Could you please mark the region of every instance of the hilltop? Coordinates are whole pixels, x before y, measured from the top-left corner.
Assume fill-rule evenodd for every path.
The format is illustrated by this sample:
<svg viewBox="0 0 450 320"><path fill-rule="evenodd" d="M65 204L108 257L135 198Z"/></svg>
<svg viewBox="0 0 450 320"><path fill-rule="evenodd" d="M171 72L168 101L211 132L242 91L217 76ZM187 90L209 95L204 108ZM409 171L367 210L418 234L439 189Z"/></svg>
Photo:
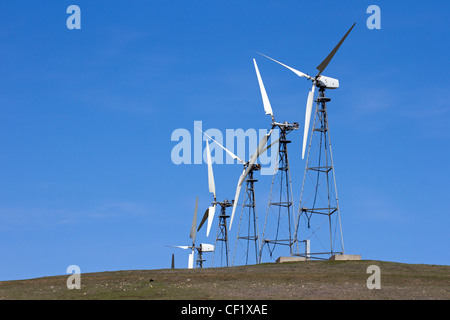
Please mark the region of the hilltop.
<svg viewBox="0 0 450 320"><path fill-rule="evenodd" d="M337 299L341 300L366 299L372 300L389 299L397 300L410 299L426 300L431 299L450 300L450 266L399 263L368 260L361 261L313 261L278 264L274 263L223 268L138 270L90 273L81 274L81 290L68 290L66 286L67 275L47 277L26 280L6 281L0 282L0 299L27 300L41 299L50 300L95 299L208 300L270 300ZM366 273L369 265L378 265L381 270L381 289L368 290L366 283L370 274Z"/></svg>

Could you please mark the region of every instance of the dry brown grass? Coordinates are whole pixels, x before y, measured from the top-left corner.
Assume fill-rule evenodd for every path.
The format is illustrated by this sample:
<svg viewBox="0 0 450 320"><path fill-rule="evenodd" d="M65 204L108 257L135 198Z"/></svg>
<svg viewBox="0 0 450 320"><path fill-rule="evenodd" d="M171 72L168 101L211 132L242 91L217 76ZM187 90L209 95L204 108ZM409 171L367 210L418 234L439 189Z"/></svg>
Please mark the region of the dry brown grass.
<svg viewBox="0 0 450 320"><path fill-rule="evenodd" d="M76 299L117 299L202 300L210 299L215 300L264 300L337 299L341 300L350 299L392 299L396 300L407 299L431 299L450 300L450 266L406 264L378 261L366 261L314 261L280 264L266 264L225 268L144 270L90 273L81 275L81 290L68 290L66 286L67 275L16 281L8 281L0 282L0 299L28 300L33 299L63 300ZM365 284L369 276L366 272L368 265L378 265L381 270L381 289L369 290Z"/></svg>

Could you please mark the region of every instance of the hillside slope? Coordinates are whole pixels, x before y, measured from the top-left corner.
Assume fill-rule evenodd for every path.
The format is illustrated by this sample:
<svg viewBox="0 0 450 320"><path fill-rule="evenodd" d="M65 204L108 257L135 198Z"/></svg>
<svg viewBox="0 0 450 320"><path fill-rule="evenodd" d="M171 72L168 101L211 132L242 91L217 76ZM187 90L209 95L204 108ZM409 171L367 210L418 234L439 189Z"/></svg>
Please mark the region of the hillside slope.
<svg viewBox="0 0 450 320"><path fill-rule="evenodd" d="M164 300L177 299L202 300L206 299L223 300L275 299L279 300L302 299L434 299L450 300L450 266L409 264L364 260L362 261L314 261L278 264L266 264L225 268L141 270L89 273L81 274L81 290L68 290L66 286L68 275L13 281L0 281L0 299L117 299L160 299ZM366 285L369 275L366 268L371 265L377 265L381 271L381 289L369 290Z"/></svg>

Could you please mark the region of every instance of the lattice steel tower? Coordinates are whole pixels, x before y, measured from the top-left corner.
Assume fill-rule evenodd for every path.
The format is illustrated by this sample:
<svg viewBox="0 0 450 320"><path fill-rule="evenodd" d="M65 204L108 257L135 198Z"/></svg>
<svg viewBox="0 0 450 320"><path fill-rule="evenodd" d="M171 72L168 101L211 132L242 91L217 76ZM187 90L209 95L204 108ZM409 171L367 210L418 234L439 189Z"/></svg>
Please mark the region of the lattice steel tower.
<svg viewBox="0 0 450 320"><path fill-rule="evenodd" d="M215 265L214 264L214 260L216 252L220 252L220 266L229 266L229 244L228 237L227 220L230 216L226 214L226 208L233 206L233 202L231 202L226 199L222 202L217 202L221 207L220 213L218 217L219 219L218 229L214 247L214 252L212 258L211 266ZM218 247L218 241L220 244Z"/></svg>
<svg viewBox="0 0 450 320"><path fill-rule="evenodd" d="M242 245L243 255L245 259L245 265L254 262L256 265L259 261L259 234L257 214L255 200L255 194L254 183L258 181L253 176L254 171L257 171L261 169L261 164L254 164L247 176L245 181L246 185L243 204L239 222L236 241L234 250L232 266L234 263L238 246ZM254 259L249 256L253 256L253 250L254 252ZM247 229L241 229L241 226L245 228Z"/></svg>
<svg viewBox="0 0 450 320"><path fill-rule="evenodd" d="M328 117L327 114L327 103L332 99L325 97L325 88L319 86L319 94L316 100L316 106L312 130L311 130L308 148L297 219L296 226L295 237L297 245L295 255L303 256L308 255L304 249L300 249L301 244L309 240L310 250L308 258L328 258L332 255L339 254L344 254L344 248L336 182L330 137Z"/></svg>
<svg viewBox="0 0 450 320"><path fill-rule="evenodd" d="M277 164L275 169L276 173L273 175L268 207L266 215L262 237L260 255L260 261L265 247L268 251L271 258L277 245L289 246L289 254L293 255L294 235L294 217L293 198L288 156L288 144L292 142L286 138L288 133L299 128L298 123L280 123L274 122L273 125L279 128L280 134Z"/></svg>

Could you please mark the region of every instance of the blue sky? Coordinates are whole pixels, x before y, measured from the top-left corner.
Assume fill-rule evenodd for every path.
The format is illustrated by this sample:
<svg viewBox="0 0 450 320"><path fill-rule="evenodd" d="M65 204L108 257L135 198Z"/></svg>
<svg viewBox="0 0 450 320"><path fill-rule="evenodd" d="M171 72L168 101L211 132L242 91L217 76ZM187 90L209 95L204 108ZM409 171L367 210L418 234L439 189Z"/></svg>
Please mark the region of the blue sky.
<svg viewBox="0 0 450 320"><path fill-rule="evenodd" d="M448 2L390 1L110 1L10 1L2 4L0 15L0 177L0 281L64 274L68 265L77 264L82 272L168 268L174 252L177 267L187 266L187 252L165 246L190 244L189 234L195 200L199 195L199 212L203 213L212 200L208 192L206 164L176 165L171 161L172 132L180 127L194 133L194 121L202 121L203 129L269 128L269 119L264 113L252 60L256 57L277 119L301 123L301 130L292 133L290 151L295 209L298 205L304 165L300 155L305 104L310 83L257 54L263 52L310 75L353 23L355 27L324 73L340 80L340 89L327 92L331 99L329 113L345 247L348 254L361 254L362 258L412 263L449 264L449 212L447 204L450 173L448 164L450 107L447 101L449 65L447 59L449 49ZM242 169L240 164L214 165L218 198L233 198L237 180ZM271 179L268 175L258 181L258 218L263 221ZM66 28L67 8L71 3L81 7L81 31ZM373 3L381 8L381 30L368 30L366 8ZM216 235L214 226L211 237L199 232L198 241L211 243Z"/></svg>

